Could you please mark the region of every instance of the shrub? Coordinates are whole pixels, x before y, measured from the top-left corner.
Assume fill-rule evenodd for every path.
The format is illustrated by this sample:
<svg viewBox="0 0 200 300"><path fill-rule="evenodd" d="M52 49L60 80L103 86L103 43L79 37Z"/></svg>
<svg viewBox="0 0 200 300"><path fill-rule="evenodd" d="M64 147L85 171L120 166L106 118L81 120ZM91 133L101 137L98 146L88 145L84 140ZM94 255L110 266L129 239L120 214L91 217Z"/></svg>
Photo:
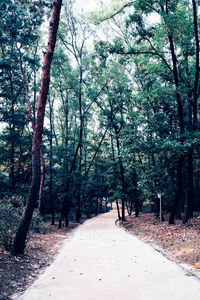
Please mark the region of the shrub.
<svg viewBox="0 0 200 300"><path fill-rule="evenodd" d="M4 247L7 251L11 250L16 232L18 228L23 212L24 208L24 199L22 196L18 195L13 195L11 196L6 196L1 200L0 201L0 245ZM42 218L36 210L33 215L32 222L31 221L30 231L35 232L41 232L42 228L44 228L44 222Z"/></svg>
<svg viewBox="0 0 200 300"><path fill-rule="evenodd" d="M0 202L0 243L6 250L10 250L12 246L13 241L21 216L22 212L23 202L22 197L13 195L12 197L4 197Z"/></svg>
<svg viewBox="0 0 200 300"><path fill-rule="evenodd" d="M44 222L43 218L39 213L37 210L35 211L34 211L31 223L30 230L30 231L39 233L44 227Z"/></svg>

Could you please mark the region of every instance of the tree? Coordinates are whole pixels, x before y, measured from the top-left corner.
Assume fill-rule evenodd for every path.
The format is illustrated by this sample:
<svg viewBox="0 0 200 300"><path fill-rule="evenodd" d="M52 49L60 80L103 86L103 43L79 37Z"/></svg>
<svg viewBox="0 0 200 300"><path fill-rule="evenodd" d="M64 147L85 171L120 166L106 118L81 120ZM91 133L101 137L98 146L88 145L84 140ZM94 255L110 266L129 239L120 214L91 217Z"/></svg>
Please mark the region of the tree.
<svg viewBox="0 0 200 300"><path fill-rule="evenodd" d="M62 0L57 0L53 2L52 14L50 24L49 34L48 45L47 49L44 55L42 74L41 85L38 103L37 110L37 117L35 126L33 139L32 146L32 180L28 198L24 215L21 221L16 234L12 251L13 255L23 254L25 246L26 237L32 217L35 206L37 200L40 184L40 151L44 120L46 102L49 89L51 64L53 57L54 50L56 42L57 33L59 22Z"/></svg>
<svg viewBox="0 0 200 300"><path fill-rule="evenodd" d="M38 40L38 27L40 26L42 16L40 12L33 8L31 4L24 7L21 2L15 2L8 0L2 0L0 6L0 11L2 22L0 28L0 53L1 61L0 65L1 71L1 78L0 82L1 98L0 110L1 114L1 122L4 122L4 142L6 143L7 149L6 153L9 157L3 159L9 160L8 166L9 170L10 184L13 191L14 191L17 182L16 178L21 174L22 166L23 150L20 145L25 142L25 132L27 132L28 118L25 117L23 82L19 72L20 68L18 63L19 57L18 48L19 44L26 58L27 73L28 71L29 75L37 63L37 59L32 57L32 53L34 50L36 41Z"/></svg>
<svg viewBox="0 0 200 300"><path fill-rule="evenodd" d="M190 135L195 134L197 127L197 103L199 95L197 91L199 84L199 44L197 10L196 1L193 1L191 6L188 0L184 2L180 1L136 1L124 6L115 13L110 15L119 30L119 35L113 40L113 44L104 43L110 53L117 53L124 56L133 57L140 56L143 62L142 71L148 78L149 69L144 63L146 59L150 59L148 65L154 66L161 80L161 88L165 91L170 85L174 92L174 100L176 100L176 115L172 123L172 127L169 131L169 137L173 129L174 124L176 124L176 137L173 142L174 144L178 137L179 143L178 161L176 160L173 167L175 171L173 176L169 176L169 181L173 181L174 192L171 207L171 214L169 222L174 224L174 219L177 209L182 203L182 199L185 194L185 222L187 222L188 217L192 215L193 205L193 162L194 148L191 143ZM124 27L120 26L117 18L120 17L120 13L126 9L127 13L130 7L133 6L135 11L125 14ZM158 15L158 20L153 24L148 24L147 20L150 14ZM183 194L183 185L185 181L187 187ZM104 21L109 19L108 17L103 19ZM152 159L153 165L155 160L153 159L154 153ZM154 62L158 63L156 68ZM166 153L163 158L167 158Z"/></svg>

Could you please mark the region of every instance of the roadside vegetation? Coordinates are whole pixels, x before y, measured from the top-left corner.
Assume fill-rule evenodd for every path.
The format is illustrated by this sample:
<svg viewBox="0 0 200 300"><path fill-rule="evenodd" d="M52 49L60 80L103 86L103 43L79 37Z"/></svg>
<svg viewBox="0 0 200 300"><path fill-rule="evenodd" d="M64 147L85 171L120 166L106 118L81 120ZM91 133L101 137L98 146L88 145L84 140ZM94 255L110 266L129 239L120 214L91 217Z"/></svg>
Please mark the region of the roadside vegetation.
<svg viewBox="0 0 200 300"><path fill-rule="evenodd" d="M45 233L36 233L47 227L47 232L55 232L53 239L57 236L56 230L46 225L47 221L60 232L73 223L77 224L90 217L106 211L115 203L117 207L116 217L123 222L125 227L140 237L157 242L179 260L188 262L198 269L200 261L199 249L200 179L200 101L200 69L199 6L197 0L158 0L112 1L108 7L100 0L95 12L78 13L75 1L47 0L1 0L0 5L0 191L0 244L3 266L15 263L19 265L24 262L21 255L34 256L34 240L40 234L45 237ZM148 208L155 215L140 214ZM46 29L47 20L50 25L47 36ZM160 225L157 217L164 222Z"/></svg>

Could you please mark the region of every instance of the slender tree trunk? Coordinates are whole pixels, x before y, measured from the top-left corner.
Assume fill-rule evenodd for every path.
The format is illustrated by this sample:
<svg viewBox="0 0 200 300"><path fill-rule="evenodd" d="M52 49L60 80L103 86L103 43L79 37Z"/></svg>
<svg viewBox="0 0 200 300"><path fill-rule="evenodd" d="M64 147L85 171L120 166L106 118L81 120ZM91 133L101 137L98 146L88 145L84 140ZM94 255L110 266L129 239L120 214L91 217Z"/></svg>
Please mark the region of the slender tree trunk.
<svg viewBox="0 0 200 300"><path fill-rule="evenodd" d="M23 254L24 252L26 238L32 218L33 213L38 196L40 184L41 171L40 168L40 154L41 144L43 129L45 110L48 92L49 92L50 76L51 65L55 46L57 33L59 22L62 0L55 0L53 4L52 15L50 23L49 37L47 51L45 52L42 73L41 85L38 103L37 110L37 118L34 133L32 145L32 180L28 198L26 205L25 211L19 226L16 234L12 251L13 255Z"/></svg>
<svg viewBox="0 0 200 300"><path fill-rule="evenodd" d="M80 129L79 141L77 146L75 152L72 164L70 169L67 175L68 177L66 183L65 195L66 195L63 200L60 216L58 228L61 228L62 226L62 221L64 217L65 219L65 226L68 226L69 222L69 215L72 197L74 195L69 195L69 190L70 178L72 173L76 167L77 159L79 150L82 146L83 125L83 122ZM81 121L82 123L83 121L83 120ZM77 188L77 185L76 186Z"/></svg>
<svg viewBox="0 0 200 300"><path fill-rule="evenodd" d="M110 131L111 140L112 156L113 161L114 165L114 188L116 191L117 187L117 177L116 162L115 155L114 146L112 133ZM119 206L118 199L115 200L116 203L118 215L118 220L121 220L121 218Z"/></svg>
<svg viewBox="0 0 200 300"><path fill-rule="evenodd" d="M76 222L79 223L81 218L81 208L82 188L81 180L82 170L82 145L80 148L80 153L79 166L78 185L77 192L78 190L77 199L76 216Z"/></svg>
<svg viewBox="0 0 200 300"><path fill-rule="evenodd" d="M183 107L181 97L179 78L178 72L178 68L177 64L178 60L176 55L173 36L172 34L173 30L170 28L170 24L166 20L166 24L169 28L168 33L168 38L171 55L172 62L173 68L173 74L175 85L175 89L177 105L180 133L180 143L183 144L184 140L183 141L184 125L184 120ZM177 176L177 188L176 195L174 199L174 203L173 203L169 221L169 224L174 224L174 220L176 213L176 209L177 209L181 193L182 193L182 172L184 161L184 155L180 154L178 163ZM164 11L164 7L165 6L161 5L161 10L169 16L169 10L168 6L169 2L170 1L166 0L166 11Z"/></svg>
<svg viewBox="0 0 200 300"><path fill-rule="evenodd" d="M67 227L69 223L69 214L71 203L71 201L69 193L70 178L71 177L67 178L65 189L65 194L64 198L62 202L62 207L61 207L59 219L58 226L59 230L62 226L62 222L64 218L65 220L65 226Z"/></svg>
<svg viewBox="0 0 200 300"><path fill-rule="evenodd" d="M40 183L40 152L37 145L37 142L36 131L33 138L32 149L32 181L26 206L24 213L16 234L12 251L13 255L16 255L23 254L25 246L26 237L28 232L32 217L33 212L36 206L39 191Z"/></svg>
<svg viewBox="0 0 200 300"><path fill-rule="evenodd" d="M91 217L91 208L92 200L93 199L89 198L89 201L87 209L86 215L88 219ZM100 205L100 210L101 208L101 203ZM100 211L101 213L101 210Z"/></svg>
<svg viewBox="0 0 200 300"><path fill-rule="evenodd" d="M45 162L41 149L40 152L40 157L42 165L42 174L40 184L39 194L38 207L39 212L42 216L44 208L44 204L42 200L44 199L42 199L42 195L45 179Z"/></svg>
<svg viewBox="0 0 200 300"><path fill-rule="evenodd" d="M10 175L11 188L14 189L15 185L15 146L14 141L12 136L11 146L10 153L10 172L9 177ZM14 131L13 127L11 131L12 133L13 136Z"/></svg>
<svg viewBox="0 0 200 300"><path fill-rule="evenodd" d="M51 225L55 225L55 212L54 203L52 190L53 182L53 172L52 157L50 157L50 174L49 189L50 204L51 206Z"/></svg>
<svg viewBox="0 0 200 300"><path fill-rule="evenodd" d="M192 218L193 206L193 148L191 148L188 153L187 156L187 188L185 202L184 209L184 213L183 222L185 225L188 221L191 216Z"/></svg>
<svg viewBox="0 0 200 300"><path fill-rule="evenodd" d="M115 200L116 203L118 216L118 220L121 220L120 210L119 206L118 199Z"/></svg>
<svg viewBox="0 0 200 300"><path fill-rule="evenodd" d="M69 189L70 183L70 179L71 175L74 170L76 166L77 159L78 153L80 146L80 139L79 142L76 148L72 164L70 170L68 171L66 183L65 188L65 194L64 198L62 202L62 206L61 208L60 215L59 219L58 228L61 228L62 226L62 220L65 219L65 226L67 227L69 223L69 215L71 204L73 193L70 196Z"/></svg>
<svg viewBox="0 0 200 300"><path fill-rule="evenodd" d="M131 204L127 203L130 201L126 201L126 206L127 212L130 217L131 214L129 205Z"/></svg>
<svg viewBox="0 0 200 300"><path fill-rule="evenodd" d="M139 217L139 203L137 195L137 188L134 188L134 192L135 204L135 216L136 218Z"/></svg>
<svg viewBox="0 0 200 300"><path fill-rule="evenodd" d="M179 158L177 172L177 189L174 200L172 206L171 212L169 220L169 224L174 224L174 221L178 206L180 197L182 192L182 171L184 162L184 158L182 154Z"/></svg>
<svg viewBox="0 0 200 300"><path fill-rule="evenodd" d="M36 92L36 78L35 69L34 72L34 89L35 87L34 96L33 111L33 115L32 117L32 113L30 101L29 97L28 86L24 70L23 69L22 57L20 49L19 50L19 54L20 68L23 80L24 87L25 93L25 98L26 98L29 115L33 131L35 130L35 110ZM40 148L40 156L42 164L42 175L40 185L39 194L39 198L38 205L36 203L36 207L38 206L38 209L41 214L42 212L43 207L42 204L42 194L45 178L45 162L42 151ZM36 57L36 52L35 55Z"/></svg>
<svg viewBox="0 0 200 300"><path fill-rule="evenodd" d="M197 106L199 95L200 89L199 91L200 86L199 82L200 72L200 53L199 34L198 13L198 6L195 0L192 0L193 10L193 21L195 37L196 51L196 57L195 76L193 92L193 130L196 131L197 127Z"/></svg>
<svg viewBox="0 0 200 300"><path fill-rule="evenodd" d="M116 139L118 154L118 158L120 167L120 171L122 186L122 194L123 192L122 199L122 203L121 214L122 218L121 216L122 221L125 221L125 191L126 193L125 189L125 185L124 170L121 154L120 149L119 138L117 129L115 127Z"/></svg>
<svg viewBox="0 0 200 300"><path fill-rule="evenodd" d="M136 171L134 171L133 178L134 187L134 191L135 207L135 217L137 218L139 215L139 200L137 194L137 176Z"/></svg>
<svg viewBox="0 0 200 300"><path fill-rule="evenodd" d="M50 153L49 157L50 161L50 169L49 190L49 194L51 209L51 225L55 225L55 212L53 196L52 190L53 182L53 142L53 119L52 121L53 115L53 102L52 105L49 98L50 119L50 138L49 143L50 141Z"/></svg>
<svg viewBox="0 0 200 300"><path fill-rule="evenodd" d="M12 75L10 76L11 88L12 98L11 115L11 121L12 121L10 129L11 136L11 140L10 157L10 176L11 188L14 189L15 185L15 142L14 138L15 132L15 123L14 125L15 119L14 121L15 115L14 117L15 111L15 101L13 98L14 91L13 86L13 84Z"/></svg>
<svg viewBox="0 0 200 300"><path fill-rule="evenodd" d="M98 215L99 209L98 196L96 199L96 210L95 215L97 216Z"/></svg>
<svg viewBox="0 0 200 300"><path fill-rule="evenodd" d="M79 88L79 109L80 127L80 138L79 136L80 144L80 152L79 165L79 169L78 174L79 172L78 179L78 191L76 207L76 219L77 223L79 223L81 218L81 201L82 185L81 181L82 169L82 150L83 136L84 120L82 110L82 83L83 79L82 60L82 56L80 56L80 69Z"/></svg>

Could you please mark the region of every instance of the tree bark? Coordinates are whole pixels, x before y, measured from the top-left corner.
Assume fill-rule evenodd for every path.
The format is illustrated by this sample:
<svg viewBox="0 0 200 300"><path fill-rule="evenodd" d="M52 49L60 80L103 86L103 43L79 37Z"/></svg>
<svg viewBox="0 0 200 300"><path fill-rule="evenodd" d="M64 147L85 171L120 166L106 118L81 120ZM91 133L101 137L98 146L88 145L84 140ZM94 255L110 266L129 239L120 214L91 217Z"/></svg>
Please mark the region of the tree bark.
<svg viewBox="0 0 200 300"><path fill-rule="evenodd" d="M53 186L53 101L52 104L49 98L49 104L50 114L49 118L50 120L50 140L49 138L50 146L50 158L49 156L50 162L50 171L49 177L50 175L49 184L49 194L51 209L51 225L55 225L55 212L53 196L52 188Z"/></svg>
<svg viewBox="0 0 200 300"><path fill-rule="evenodd" d="M133 193L134 192L135 208L135 217L137 218L139 215L139 200L137 194L137 175L135 170L134 169L133 179L134 189ZM132 210L132 205L131 207L131 212Z"/></svg>
<svg viewBox="0 0 200 300"><path fill-rule="evenodd" d="M124 168L121 155L120 149L119 138L118 133L119 133L116 127L115 126L116 139L118 154L118 158L120 167L120 171L122 187L122 194L123 192L122 199L121 216L121 220L124 221L126 221L125 216L125 181L124 172Z"/></svg>
<svg viewBox="0 0 200 300"><path fill-rule="evenodd" d="M197 5L195 0L192 0L193 8L193 21L195 37L196 49L196 67L194 84L193 101L193 130L195 131L197 128L197 105L199 94L199 86L200 68L200 54L199 35L198 20L198 16Z"/></svg>
<svg viewBox="0 0 200 300"><path fill-rule="evenodd" d="M32 180L28 198L24 214L21 221L16 234L12 250L12 254L15 255L23 254L25 246L26 238L32 218L33 213L38 196L40 185L41 170L40 169L40 154L42 135L43 131L44 119L46 103L49 90L51 65L55 47L56 42L57 32L59 24L60 13L62 4L62 0L55 0L53 3L52 14L50 24L48 44L47 50L44 55L44 59L42 71L42 75L40 91L37 109L37 116L32 145Z"/></svg>
<svg viewBox="0 0 200 300"><path fill-rule="evenodd" d="M174 219L177 211L178 205L182 190L182 170L184 162L184 158L182 154L179 158L177 172L177 189L172 206L171 212L169 220L169 224L174 224Z"/></svg>
<svg viewBox="0 0 200 300"><path fill-rule="evenodd" d="M175 52L174 41L172 33L172 29L170 28L170 24L165 23L167 24L169 28L168 33L169 46L170 48L171 56L173 67L173 74L175 85L176 91L175 89L177 105L180 130L180 143L183 144L184 140L183 141L184 126L185 128L184 120L183 107L181 98L179 78L178 72L178 68L177 64L178 60ZM179 158L177 172L177 188L176 195L173 201L174 201L171 212L169 222L169 224L174 224L174 220L176 212L176 211L182 190L182 172L184 161L184 155L180 153ZM169 16L168 2L170 1L166 0L166 15ZM162 11L164 12L164 8L165 7L161 6Z"/></svg>
<svg viewBox="0 0 200 300"><path fill-rule="evenodd" d="M116 162L115 155L114 146L112 133L110 133L111 140L112 156L114 167L113 171L114 171L114 188L116 191L117 187L117 177ZM118 199L115 199L116 204L117 208L118 216L118 220L121 220L121 218L119 206Z"/></svg>
<svg viewBox="0 0 200 300"><path fill-rule="evenodd" d="M23 70L22 56L19 48L19 54L20 68L23 80L25 94L25 98L26 98L29 115L33 131L34 133L35 127L35 102L36 92L34 92L34 96L33 113L33 117L32 114L31 106L30 102L28 90L28 86L26 78L25 73ZM39 194L38 209L41 214L43 209L42 204L42 194L45 178L45 162L42 151L40 148L40 156L42 164L42 175L40 185ZM35 79L35 77L34 78L34 85L36 84ZM36 202L36 206L37 208L37 204ZM35 73L34 75L35 76Z"/></svg>
<svg viewBox="0 0 200 300"><path fill-rule="evenodd" d="M188 221L191 216L192 218L193 208L193 149L192 147L189 151L189 152L187 155L187 188L185 202L184 209L184 213L183 222L185 225Z"/></svg>

